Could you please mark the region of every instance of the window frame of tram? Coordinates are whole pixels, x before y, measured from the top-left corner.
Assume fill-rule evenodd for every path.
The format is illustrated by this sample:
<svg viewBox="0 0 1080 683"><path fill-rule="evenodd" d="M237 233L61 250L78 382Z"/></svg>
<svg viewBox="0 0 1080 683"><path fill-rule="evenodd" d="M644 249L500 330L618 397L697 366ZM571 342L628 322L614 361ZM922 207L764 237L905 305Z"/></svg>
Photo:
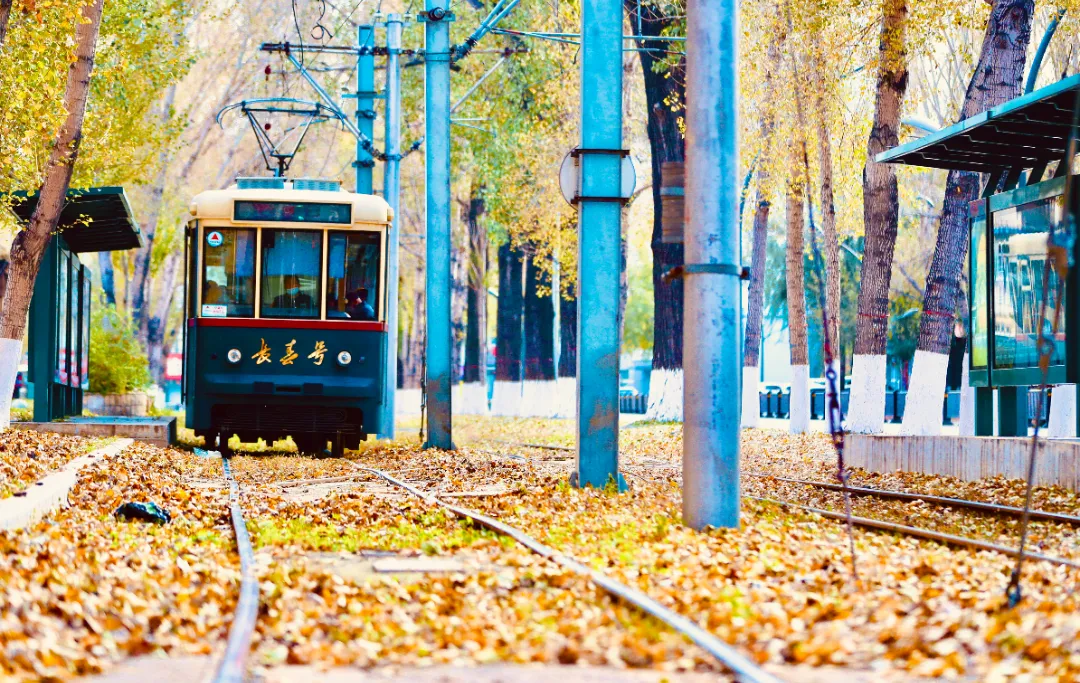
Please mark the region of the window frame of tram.
<svg viewBox="0 0 1080 683"><path fill-rule="evenodd" d="M379 322L383 320L385 306L383 302L385 229L356 228L349 230L323 228L202 225L200 230L199 303L196 313L199 318ZM314 270L311 263L298 267L295 261L275 265L269 251L276 248L284 233L294 234L296 238L311 237L312 243L308 249L293 249L294 254L313 253L317 255ZM283 314L284 306L273 306L274 301L287 293L284 289L285 277L296 276L300 289L299 296L310 297L312 304L301 314ZM224 301L207 302L207 273L209 267L225 269L215 273L215 283L227 294ZM231 269L207 258L211 250L230 247L233 251L225 255L226 262L231 259ZM355 318L349 308L358 308L365 303L373 310L369 317ZM248 238L242 242L247 258L238 259L237 247L242 243L236 238L239 233L247 233ZM361 259L361 250L365 249L369 257ZM344 259L340 267L335 266L336 259ZM338 291L331 301L331 287ZM239 261L244 272L237 275ZM361 272L358 276L354 270L359 265ZM268 278L279 278L272 285ZM256 288L255 271L259 278ZM343 241L343 248L335 247ZM268 271L282 271L272 275Z"/></svg>
<svg viewBox="0 0 1080 683"><path fill-rule="evenodd" d="M970 316L969 384L976 389L976 435L993 434L993 389L1000 389L1003 408L1000 429L1002 435L1026 434L1026 421L1013 414L1028 410L1023 396L1028 386L1039 386L1044 379L1038 362L1039 314L1047 247L1043 239L1041 249L1032 250L1031 239L1016 239L1029 235L1047 235L1052 220L1057 244L1073 244L1073 258L1076 263L1078 245L1066 232L1070 226L1064 201L1065 177L1059 177L997 194L971 203L970 246L968 263ZM1046 380L1049 385L1076 383L1080 377L1080 358L1068 352L1068 339L1076 335L1078 295L1076 269L1071 267L1064 289L1060 323ZM1051 297L1056 290L1056 274L1052 273L1047 291ZM1046 318L1052 325L1054 301L1052 297L1047 306ZM1075 201L1071 211L1075 215L1077 206Z"/></svg>
<svg viewBox="0 0 1080 683"><path fill-rule="evenodd" d="M262 228L260 243L260 280L259 313L261 318L316 320L321 319L322 284L325 278L324 249L324 230L317 230L298 228ZM284 245L286 249L280 254L271 252L280 248ZM309 304L305 306L298 305L305 297Z"/></svg>

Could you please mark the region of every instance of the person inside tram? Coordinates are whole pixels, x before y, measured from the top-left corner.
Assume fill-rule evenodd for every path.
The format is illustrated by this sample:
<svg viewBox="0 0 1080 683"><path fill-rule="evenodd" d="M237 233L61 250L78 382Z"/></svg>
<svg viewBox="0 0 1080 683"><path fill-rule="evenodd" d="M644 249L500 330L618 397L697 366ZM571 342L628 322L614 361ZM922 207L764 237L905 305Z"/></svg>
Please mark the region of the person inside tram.
<svg viewBox="0 0 1080 683"><path fill-rule="evenodd" d="M358 320L375 320L375 313L373 308L368 301L370 295L367 288L360 288L349 297L350 304L347 310L350 318Z"/></svg>
<svg viewBox="0 0 1080 683"><path fill-rule="evenodd" d="M296 309L308 309L313 308L313 301L311 296L301 290L299 279L296 275L286 275L283 279L283 284L285 291L274 299L273 308Z"/></svg>
<svg viewBox="0 0 1080 683"><path fill-rule="evenodd" d="M211 280L206 282L203 298L203 304L223 304L227 303L225 290L216 282Z"/></svg>

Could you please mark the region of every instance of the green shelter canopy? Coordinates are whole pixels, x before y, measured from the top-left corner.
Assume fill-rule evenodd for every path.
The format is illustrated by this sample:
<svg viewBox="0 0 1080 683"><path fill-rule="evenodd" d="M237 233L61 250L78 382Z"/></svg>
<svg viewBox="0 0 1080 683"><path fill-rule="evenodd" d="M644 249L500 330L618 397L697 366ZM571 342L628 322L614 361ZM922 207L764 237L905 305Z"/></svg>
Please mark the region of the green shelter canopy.
<svg viewBox="0 0 1080 683"><path fill-rule="evenodd" d="M966 171L989 172L1038 167L1064 158L1073 122L1073 109L1080 86L1080 73L993 108L934 133L879 154L876 158L877 162Z"/></svg>
<svg viewBox="0 0 1080 683"><path fill-rule="evenodd" d="M139 226L134 217L124 189L120 187L98 187L86 189L72 189L68 191L66 203L60 217L58 228L71 252L80 253L122 250L142 247L144 243ZM22 223L28 222L37 205L38 193L30 194L19 192L13 210Z"/></svg>

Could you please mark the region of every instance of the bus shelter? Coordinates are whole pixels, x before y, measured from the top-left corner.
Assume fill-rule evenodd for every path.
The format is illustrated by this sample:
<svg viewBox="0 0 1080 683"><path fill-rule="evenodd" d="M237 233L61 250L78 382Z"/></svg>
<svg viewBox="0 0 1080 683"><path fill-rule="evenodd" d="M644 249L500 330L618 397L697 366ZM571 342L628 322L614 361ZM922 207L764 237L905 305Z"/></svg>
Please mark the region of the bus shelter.
<svg viewBox="0 0 1080 683"><path fill-rule="evenodd" d="M100 187L69 191L56 233L48 244L36 280L28 321L29 349L29 380L34 386L34 422L49 422L82 413L83 393L89 386L89 355L91 300L91 273L80 259L81 254L137 248L145 244L122 187ZM28 222L37 204L37 193L25 195L12 208L21 222Z"/></svg>
<svg viewBox="0 0 1080 683"><path fill-rule="evenodd" d="M983 187L979 198L969 204L969 382L975 389L975 435L993 435L993 389L998 389L998 431L1001 436L1027 436L1028 423L1027 389L1044 381L1039 362L1040 336L1050 341L1049 384L1080 384L1080 309L1080 270L1080 248L1074 235L1077 210L1075 191L1066 203L1067 190L1076 177L1070 178L1069 139L1077 134L1076 107L1080 90L1080 75L1076 75L879 155L880 162L980 173ZM1051 329L1059 282L1052 268L1048 285L1043 284L1052 234L1053 245L1068 248L1070 267L1065 283L1061 325L1055 334ZM1046 317L1041 315L1046 298Z"/></svg>

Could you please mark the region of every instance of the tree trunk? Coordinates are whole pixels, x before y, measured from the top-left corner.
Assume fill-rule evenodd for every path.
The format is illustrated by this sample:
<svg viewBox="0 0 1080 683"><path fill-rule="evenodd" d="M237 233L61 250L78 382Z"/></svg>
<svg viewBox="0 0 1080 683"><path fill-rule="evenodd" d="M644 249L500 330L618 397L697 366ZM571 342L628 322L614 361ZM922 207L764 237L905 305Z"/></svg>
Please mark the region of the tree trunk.
<svg viewBox="0 0 1080 683"><path fill-rule="evenodd" d="M673 73L654 71L654 66L664 53L639 51L648 116L647 130L650 144L653 206L653 227L651 241L653 257L654 313L653 373L650 383L649 416L658 419L682 419L683 284L681 279L664 282L663 275L684 262L683 244L665 244L662 240L662 209L660 168L663 162L685 160L685 141L679 127L679 116L671 111L670 101L685 101L685 82L680 74L685 69L681 61ZM640 35L655 37L662 34L666 28L678 23L679 19L670 17L661 7L632 0L623 1L635 34L640 24ZM637 41L637 48L665 46L654 41Z"/></svg>
<svg viewBox="0 0 1080 683"><path fill-rule="evenodd" d="M867 156L863 176L864 251L860 277L852 378L852 389L848 427L856 433L880 433L884 426L889 293L893 255L897 235L899 214L898 183L893 165L874 162L876 155L898 145L901 111L908 78L906 44L907 0L883 0L883 17L879 47L879 67L874 119L867 145Z"/></svg>
<svg viewBox="0 0 1080 683"><path fill-rule="evenodd" d="M522 252L505 243L499 247L498 255L499 277L499 296L497 309L496 350L496 381L518 382L523 379L521 366L522 344Z"/></svg>
<svg viewBox="0 0 1080 683"><path fill-rule="evenodd" d="M467 215L467 224L470 260L468 266L467 319L465 357L464 382L483 382L486 374L486 334L487 324L486 311L487 295L486 286L487 264L487 234L479 219L484 212L483 188L474 188Z"/></svg>
<svg viewBox="0 0 1080 683"><path fill-rule="evenodd" d="M99 273L100 283L104 293L107 305L116 306L116 301L114 271L111 252L99 252L98 257Z"/></svg>
<svg viewBox="0 0 1080 683"><path fill-rule="evenodd" d="M164 347L170 312L176 289L177 280L181 265L181 254L172 251L166 258L161 270L158 293L154 301L153 310L147 318L147 351L151 376L156 383L162 383L164 379Z"/></svg>
<svg viewBox="0 0 1080 683"><path fill-rule="evenodd" d="M159 168L151 188L143 234L146 243L134 253L134 273L131 283L132 292L130 298L131 306L129 311L140 341L149 353L149 331L151 312L147 309L151 286L151 265L154 241L158 224L161 217L164 192L168 166L168 148L163 145L158 160ZM164 126L169 121L176 92L175 84L168 88L162 103L161 120Z"/></svg>
<svg viewBox="0 0 1080 683"><path fill-rule="evenodd" d="M555 380L554 355L554 306L550 294L540 295L540 287L550 290L551 284L551 274L536 265L531 257L527 262L524 304L526 357L525 380Z"/></svg>
<svg viewBox="0 0 1080 683"><path fill-rule="evenodd" d="M10 415L10 404L35 281L44 252L57 226L66 198L82 135L82 130L104 0L96 0L82 8L83 21L77 22L75 32L76 58L69 68L63 104L68 114L52 145L44 173L44 180L39 190L38 202L27 227L18 233L11 248L8 283L0 313L0 427L7 427Z"/></svg>
<svg viewBox="0 0 1080 683"><path fill-rule="evenodd" d="M0 47L5 43L10 16L12 8L13 0L0 0Z"/></svg>
<svg viewBox="0 0 1080 683"><path fill-rule="evenodd" d="M775 110L770 106L775 100L775 77L781 66L781 40L777 39L771 41L768 51L768 68L765 73L765 89L766 97L760 123L762 147L758 155L762 161L757 176L757 204L753 218L750 280L748 293L744 353L742 427L757 427L761 409L758 400L758 386L763 316L763 308L769 214L771 209L771 186L770 165L772 158L775 127Z"/></svg>
<svg viewBox="0 0 1080 683"><path fill-rule="evenodd" d="M566 296L560 296L560 354L558 372L558 378L571 378L576 377L577 369L577 308L576 289L571 285Z"/></svg>
<svg viewBox="0 0 1080 683"><path fill-rule="evenodd" d="M980 175L975 172L950 171L947 178L944 202L934 254L927 279L915 362L918 372L914 373L903 423L903 432L907 434L938 434L941 426L941 404L961 277L968 249L968 204L979 196ZM994 0L978 62L967 90L960 116L961 121L1020 96L1034 4L1033 0Z"/></svg>
<svg viewBox="0 0 1080 683"><path fill-rule="evenodd" d="M788 183L786 215L787 228L786 261L786 286L790 355L790 363L792 367L792 378L790 400L790 429L792 433L802 433L809 429L809 378L804 266L803 262L804 240L803 236L804 224L803 209L804 201L804 179L800 170L802 160L798 160L793 166Z"/></svg>

